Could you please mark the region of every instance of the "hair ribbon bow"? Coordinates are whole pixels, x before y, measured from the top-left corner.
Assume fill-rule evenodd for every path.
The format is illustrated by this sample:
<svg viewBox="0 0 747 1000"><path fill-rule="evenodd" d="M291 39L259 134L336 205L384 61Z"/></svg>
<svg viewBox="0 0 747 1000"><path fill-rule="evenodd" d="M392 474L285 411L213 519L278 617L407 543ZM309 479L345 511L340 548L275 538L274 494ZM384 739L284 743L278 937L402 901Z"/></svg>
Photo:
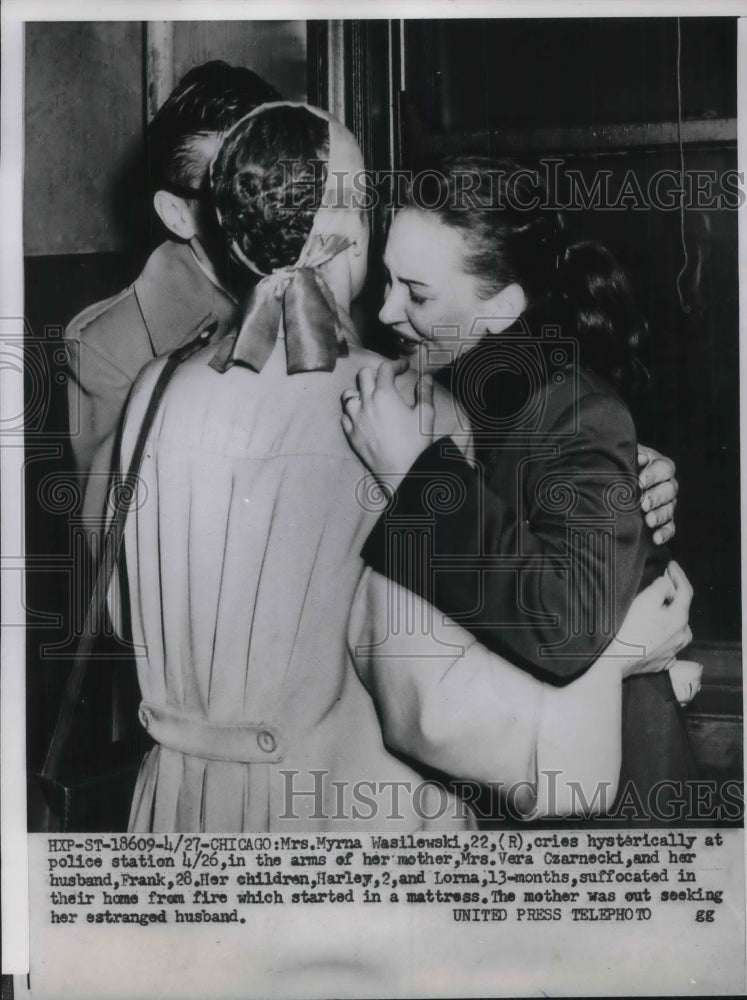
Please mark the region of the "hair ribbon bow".
<svg viewBox="0 0 747 1000"><path fill-rule="evenodd" d="M333 233L323 238L312 232L295 265L278 269L263 277L251 292L240 328L224 340L211 362L211 367L222 373L235 364L241 364L260 372L275 348L282 320L285 335L288 374L312 371L333 371L338 357L347 355L348 351L334 296L320 272L320 267L353 244L351 237ZM253 271L257 271L234 243L233 249Z"/></svg>

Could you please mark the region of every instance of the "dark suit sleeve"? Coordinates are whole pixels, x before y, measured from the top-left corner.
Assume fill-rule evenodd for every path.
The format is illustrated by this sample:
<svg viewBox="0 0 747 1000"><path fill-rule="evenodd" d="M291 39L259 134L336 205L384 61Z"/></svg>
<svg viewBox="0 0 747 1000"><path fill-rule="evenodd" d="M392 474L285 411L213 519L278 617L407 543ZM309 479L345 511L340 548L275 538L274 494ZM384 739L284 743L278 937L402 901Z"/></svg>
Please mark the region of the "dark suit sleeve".
<svg viewBox="0 0 747 1000"><path fill-rule="evenodd" d="M371 533L362 552L365 561L379 572L419 594L470 631L490 649L547 680L564 684L590 666L614 636L639 588L645 560L635 465L635 436L631 417L622 403L611 394L595 393L566 408L523 450L514 482L500 481L501 462L485 488L483 475L468 463L448 437L437 441L420 455Z"/></svg>

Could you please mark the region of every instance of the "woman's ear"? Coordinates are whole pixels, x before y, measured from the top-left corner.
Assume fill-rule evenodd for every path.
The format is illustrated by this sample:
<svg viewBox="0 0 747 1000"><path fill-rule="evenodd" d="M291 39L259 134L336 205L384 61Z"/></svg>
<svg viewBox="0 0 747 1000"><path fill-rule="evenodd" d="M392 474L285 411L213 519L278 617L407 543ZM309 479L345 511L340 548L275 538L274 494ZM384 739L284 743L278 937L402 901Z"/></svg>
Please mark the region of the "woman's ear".
<svg viewBox="0 0 747 1000"><path fill-rule="evenodd" d="M491 333L499 333L508 328L522 315L526 308L527 300L522 286L515 282L506 286L490 299L487 304L490 318L485 324Z"/></svg>
<svg viewBox="0 0 747 1000"><path fill-rule="evenodd" d="M190 240L197 235L196 213L190 202L179 196L164 190L159 190L154 193L153 201L154 209L166 228L175 235L184 240Z"/></svg>

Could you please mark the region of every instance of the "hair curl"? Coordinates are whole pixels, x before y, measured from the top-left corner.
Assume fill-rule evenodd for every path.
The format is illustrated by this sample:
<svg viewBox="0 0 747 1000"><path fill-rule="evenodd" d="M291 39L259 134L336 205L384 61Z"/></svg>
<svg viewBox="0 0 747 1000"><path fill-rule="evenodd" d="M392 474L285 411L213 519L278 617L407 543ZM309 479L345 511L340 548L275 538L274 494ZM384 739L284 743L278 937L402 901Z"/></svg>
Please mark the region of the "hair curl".
<svg viewBox="0 0 747 1000"><path fill-rule="evenodd" d="M220 213L222 226L230 243L234 241L246 258L262 273L294 264L309 235L325 189L329 154L329 123L304 107L278 106L251 117L235 128L221 146L212 170L211 180L215 204Z"/></svg>

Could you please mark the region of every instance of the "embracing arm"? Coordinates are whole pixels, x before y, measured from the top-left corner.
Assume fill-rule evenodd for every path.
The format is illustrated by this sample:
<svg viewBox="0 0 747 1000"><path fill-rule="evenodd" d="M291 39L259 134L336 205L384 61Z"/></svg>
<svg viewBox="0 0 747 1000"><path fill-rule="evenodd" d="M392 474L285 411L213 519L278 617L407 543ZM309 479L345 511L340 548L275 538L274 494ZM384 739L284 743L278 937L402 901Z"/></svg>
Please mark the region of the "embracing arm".
<svg viewBox="0 0 747 1000"><path fill-rule="evenodd" d="M637 596L619 632L602 657L578 680L562 688L541 683L476 642L473 636L440 615L418 597L369 570L363 576L352 607L348 639L357 672L375 702L387 748L465 781L488 783L502 790L520 814L550 815L599 812L612 803L616 791L621 761L621 680L635 672L662 669L691 638L687 622L692 592L682 571L672 563L670 571ZM419 622L420 628L396 628L397 622Z"/></svg>
<svg viewBox="0 0 747 1000"><path fill-rule="evenodd" d="M371 567L430 601L474 634L483 645L522 666L560 681L568 681L592 664L611 639L637 591L643 568L643 548L639 545L644 527L637 499L637 476L633 473L634 429L626 408L613 396L598 393L585 396L561 413L543 436L531 445L513 483L492 481L493 490L484 487L482 477L446 438L424 449L399 485L390 509L381 516L364 546L363 557ZM415 524L424 533L416 558L403 558Z"/></svg>

